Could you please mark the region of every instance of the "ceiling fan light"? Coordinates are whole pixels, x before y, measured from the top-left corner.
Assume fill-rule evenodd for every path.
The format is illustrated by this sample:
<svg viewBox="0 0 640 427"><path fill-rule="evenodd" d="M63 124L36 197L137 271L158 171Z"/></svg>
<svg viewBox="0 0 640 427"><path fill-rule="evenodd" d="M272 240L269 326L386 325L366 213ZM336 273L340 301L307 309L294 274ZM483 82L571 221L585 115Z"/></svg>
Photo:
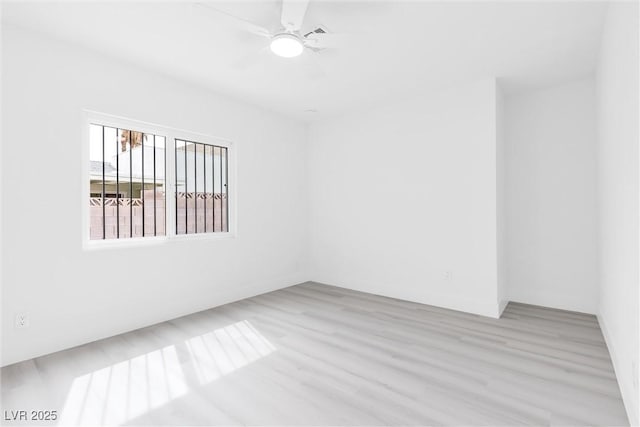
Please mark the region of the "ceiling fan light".
<svg viewBox="0 0 640 427"><path fill-rule="evenodd" d="M270 48L273 53L281 57L290 58L298 56L303 52L304 47L300 38L293 34L283 33L284 34L279 34L273 37L270 44Z"/></svg>

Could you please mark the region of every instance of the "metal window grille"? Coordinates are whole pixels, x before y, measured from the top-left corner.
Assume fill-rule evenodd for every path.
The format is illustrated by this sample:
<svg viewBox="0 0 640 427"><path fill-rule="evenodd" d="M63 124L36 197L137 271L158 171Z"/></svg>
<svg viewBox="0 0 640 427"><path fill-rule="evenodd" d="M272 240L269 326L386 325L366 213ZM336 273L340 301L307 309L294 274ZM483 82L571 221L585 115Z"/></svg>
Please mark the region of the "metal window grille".
<svg viewBox="0 0 640 427"><path fill-rule="evenodd" d="M102 240L165 235L166 198L165 165L165 137L122 128L90 124L90 196L89 200L90 218L90 240Z"/></svg>
<svg viewBox="0 0 640 427"><path fill-rule="evenodd" d="M229 232L228 149L225 147L180 139L175 139L175 222L176 234L192 234L222 232Z"/></svg>

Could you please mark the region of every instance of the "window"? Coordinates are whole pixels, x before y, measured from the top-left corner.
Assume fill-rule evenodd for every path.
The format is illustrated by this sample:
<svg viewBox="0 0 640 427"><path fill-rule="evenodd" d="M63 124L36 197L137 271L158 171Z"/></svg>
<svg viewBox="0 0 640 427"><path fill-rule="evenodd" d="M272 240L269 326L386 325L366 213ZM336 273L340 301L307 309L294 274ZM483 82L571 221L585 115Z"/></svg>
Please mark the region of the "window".
<svg viewBox="0 0 640 427"><path fill-rule="evenodd" d="M227 174L227 148L218 146L177 139L175 147L176 178L175 182L176 194L176 234L187 234L228 231Z"/></svg>
<svg viewBox="0 0 640 427"><path fill-rule="evenodd" d="M133 130L94 124L90 124L90 131L90 239L95 240L165 235L165 137Z"/></svg>
<svg viewBox="0 0 640 427"><path fill-rule="evenodd" d="M88 121L89 168L88 187L83 190L88 196L88 241L159 237L169 238L179 235L228 233L230 228L229 177L230 143L206 136L119 119L104 115L91 114Z"/></svg>

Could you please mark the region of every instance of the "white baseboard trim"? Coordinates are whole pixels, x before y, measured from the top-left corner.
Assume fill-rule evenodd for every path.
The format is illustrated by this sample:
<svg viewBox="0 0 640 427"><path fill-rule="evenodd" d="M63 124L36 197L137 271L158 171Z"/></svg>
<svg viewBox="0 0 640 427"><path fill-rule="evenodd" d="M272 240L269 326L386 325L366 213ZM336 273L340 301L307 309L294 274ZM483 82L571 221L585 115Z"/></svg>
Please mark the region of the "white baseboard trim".
<svg viewBox="0 0 640 427"><path fill-rule="evenodd" d="M640 421L637 417L636 411L638 410L638 402L635 402L633 396L628 392L627 387L622 386L620 379L622 378L619 374L622 370L620 366L620 359L613 344L613 340L605 321L601 315L597 313L597 319L610 355L612 363L625 408L630 425L635 426L639 425Z"/></svg>
<svg viewBox="0 0 640 427"><path fill-rule="evenodd" d="M433 294L408 295L397 292L390 292L384 289L380 286L365 285L350 281L347 284L334 281L324 281L312 280L312 282L352 290L358 291L380 296L444 308L498 319L501 313L498 302L480 302L451 295Z"/></svg>
<svg viewBox="0 0 640 427"><path fill-rule="evenodd" d="M576 304L568 298L562 298L552 295L528 294L524 295L509 295L509 301L557 309L576 312L580 313L596 315L598 311L587 305Z"/></svg>
<svg viewBox="0 0 640 427"><path fill-rule="evenodd" d="M59 342L59 346L41 348L9 355L3 354L0 363L0 368L13 364L76 347L154 325L160 323L206 310L244 299L274 291L306 282L306 275L298 274L287 277L264 281L250 283L235 287L230 287L224 292L217 291L214 299L203 298L201 304L188 310L177 311L155 319L130 326L126 328L119 328L108 331L103 331L91 337L80 337L64 342Z"/></svg>
<svg viewBox="0 0 640 427"><path fill-rule="evenodd" d="M509 302L509 300L503 300L499 302L498 307L498 317L501 317Z"/></svg>

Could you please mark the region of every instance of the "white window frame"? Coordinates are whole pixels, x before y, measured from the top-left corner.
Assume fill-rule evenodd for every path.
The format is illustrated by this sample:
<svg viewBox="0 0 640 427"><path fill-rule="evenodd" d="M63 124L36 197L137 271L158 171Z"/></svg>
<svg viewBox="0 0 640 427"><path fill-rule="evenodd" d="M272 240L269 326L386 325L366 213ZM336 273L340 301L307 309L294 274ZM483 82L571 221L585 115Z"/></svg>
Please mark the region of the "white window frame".
<svg viewBox="0 0 640 427"><path fill-rule="evenodd" d="M114 248L133 247L196 240L217 240L235 238L237 233L237 224L236 157L235 144L231 141L219 137L112 115L84 109L81 155L82 173L81 181L82 245L83 250L90 250L104 248ZM165 236L154 236L99 240L90 240L90 193L89 171L90 157L90 124L131 130L165 137L165 211ZM175 217L176 213L175 162L175 151L176 139L190 141L223 147L227 149L227 157L228 231L211 232L190 234L176 234Z"/></svg>

